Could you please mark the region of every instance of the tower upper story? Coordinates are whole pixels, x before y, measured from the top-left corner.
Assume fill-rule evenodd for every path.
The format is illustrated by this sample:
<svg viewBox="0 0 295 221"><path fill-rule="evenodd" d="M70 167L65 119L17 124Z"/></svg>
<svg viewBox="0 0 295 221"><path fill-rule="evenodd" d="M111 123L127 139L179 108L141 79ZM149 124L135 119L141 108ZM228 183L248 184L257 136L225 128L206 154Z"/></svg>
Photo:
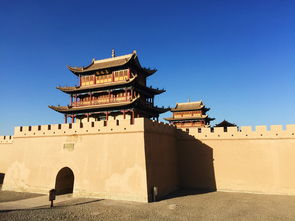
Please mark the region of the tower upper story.
<svg viewBox="0 0 295 221"><path fill-rule="evenodd" d="M70 71L71 71L80 78L80 87L92 85L101 85L106 83L111 84L121 82L125 82L131 79L131 72L138 78L138 82L142 84L142 85L146 85L146 78L151 75L157 71L156 69L151 69L145 68L140 65L136 51L133 51L133 53L121 56L115 57L114 53L112 58L97 60L93 59L90 65L81 67L77 67L67 66Z"/></svg>
<svg viewBox="0 0 295 221"><path fill-rule="evenodd" d="M93 59L90 65L79 67L68 66L68 69L74 74L79 77L79 86L69 87L56 87L61 91L70 95L70 104L67 106L48 106L51 108L70 117L79 118L89 117L91 115L98 119L102 118L107 119L111 114L114 118L118 115L123 114L125 119L125 114L137 117L158 118L159 114L167 111L167 108L161 108L154 105L154 96L165 92L164 88L161 90L157 88L147 87L147 77L155 73L156 69L145 68L140 65L136 51L134 51L130 54L115 57L115 54L110 58L98 60Z"/></svg>

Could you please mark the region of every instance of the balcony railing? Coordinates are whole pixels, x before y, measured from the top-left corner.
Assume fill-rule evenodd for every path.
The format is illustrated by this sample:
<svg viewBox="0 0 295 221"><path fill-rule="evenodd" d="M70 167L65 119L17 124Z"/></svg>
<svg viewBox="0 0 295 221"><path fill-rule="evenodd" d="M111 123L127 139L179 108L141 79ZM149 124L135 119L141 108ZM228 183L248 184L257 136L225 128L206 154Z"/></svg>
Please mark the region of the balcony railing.
<svg viewBox="0 0 295 221"><path fill-rule="evenodd" d="M113 80L112 79L98 80L96 82L94 81L85 81L81 82L81 86L89 86L98 85L102 85L106 84L107 85L111 83L127 82L132 79L126 77L121 79L120 77L119 79L117 78Z"/></svg>
<svg viewBox="0 0 295 221"><path fill-rule="evenodd" d="M175 123L175 124L178 128L193 127L201 126L205 126L205 122L196 122L192 123Z"/></svg>
<svg viewBox="0 0 295 221"><path fill-rule="evenodd" d="M102 99L95 99L87 101L81 101L73 102L72 105L74 107L85 106L94 105L98 105L114 103L122 103L127 101L131 101L132 100L131 96L127 96L127 97L108 98Z"/></svg>

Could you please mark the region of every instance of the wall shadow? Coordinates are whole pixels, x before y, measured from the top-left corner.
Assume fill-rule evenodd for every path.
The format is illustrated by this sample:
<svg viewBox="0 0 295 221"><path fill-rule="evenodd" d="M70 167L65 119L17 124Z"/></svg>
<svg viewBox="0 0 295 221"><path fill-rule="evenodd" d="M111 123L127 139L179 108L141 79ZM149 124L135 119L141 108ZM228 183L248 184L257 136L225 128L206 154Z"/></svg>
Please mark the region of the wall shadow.
<svg viewBox="0 0 295 221"><path fill-rule="evenodd" d="M176 191L164 196L158 198L159 201L164 200L180 197L182 197L192 195L197 195L204 194L216 191L214 190L205 189L195 188L183 188L176 190Z"/></svg>
<svg viewBox="0 0 295 221"><path fill-rule="evenodd" d="M178 189L179 182L178 169L178 158L177 154L176 137L174 132L171 137L164 134L158 133L157 134L145 133L145 139L144 137L145 145L145 153L146 173L147 183L148 197L148 201L151 202L160 197L168 194Z"/></svg>
<svg viewBox="0 0 295 221"><path fill-rule="evenodd" d="M191 193L205 192L209 192L216 191L216 184L214 168L213 149L209 146L196 139L196 138L183 131L178 130L177 149L178 153L179 173L179 181L181 189L189 189ZM192 191L193 188L196 191Z"/></svg>
<svg viewBox="0 0 295 221"><path fill-rule="evenodd" d="M55 204L54 203L54 208L65 208L75 206L86 205L91 203L100 202L98 201L102 201L105 199L94 199L89 201L83 202L72 203L67 202L65 203L69 203L67 205L63 205L63 202ZM46 210L52 210L52 209L48 204L48 207L44 206L31 208L29 209L10 209L0 210L0 213L4 213L18 211L28 211L28 210L32 211L36 211L41 210L39 211Z"/></svg>

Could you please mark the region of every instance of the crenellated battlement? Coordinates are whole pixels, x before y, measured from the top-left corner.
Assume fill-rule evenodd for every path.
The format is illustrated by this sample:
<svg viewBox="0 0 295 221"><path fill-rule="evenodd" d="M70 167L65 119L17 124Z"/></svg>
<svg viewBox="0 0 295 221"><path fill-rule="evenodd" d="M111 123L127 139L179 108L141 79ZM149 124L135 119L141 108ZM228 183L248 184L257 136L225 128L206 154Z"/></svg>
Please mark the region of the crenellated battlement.
<svg viewBox="0 0 295 221"><path fill-rule="evenodd" d="M14 133L14 137L23 137L46 136L55 136L68 135L83 134L114 133L133 132L143 131L144 129L143 122L144 124L143 118L136 118L132 124L130 119L111 120L105 121L98 121L79 123L57 124L46 125L26 126L21 126L15 127Z"/></svg>
<svg viewBox="0 0 295 221"><path fill-rule="evenodd" d="M285 127L281 125L262 126L250 127L252 126L229 127L225 130L223 127L205 128L192 128L176 129L175 125L150 120L145 118L136 118L132 124L130 119L124 119L103 121L99 121L79 123L41 125L29 126L19 126L14 128L14 136L0 136L0 144L12 143L14 138L21 137L52 136L83 134L125 133L132 132L141 132L145 131L149 133L174 134L178 131L184 131L197 139L270 139L291 138L295 138L295 125L286 125ZM182 132L178 134L181 136Z"/></svg>
<svg viewBox="0 0 295 221"><path fill-rule="evenodd" d="M0 136L0 144L8 144L13 143L13 136Z"/></svg>
<svg viewBox="0 0 295 221"><path fill-rule="evenodd" d="M271 125L270 127L264 126L259 126L253 127L249 126L233 127L229 127L225 130L223 127L205 128L196 128L182 129L187 132L191 135L198 139L270 139L291 138L295 138L295 125L286 125L285 128L281 125Z"/></svg>
<svg viewBox="0 0 295 221"><path fill-rule="evenodd" d="M15 127L14 132L14 137L25 137L44 136L67 135L82 134L113 133L136 132L140 131L142 132L145 130L149 132L160 133L173 133L175 130L175 126L171 124L150 120L146 118L136 118L132 124L130 119L125 119L102 121L98 121L79 123L57 124L44 125L26 126L21 126Z"/></svg>
<svg viewBox="0 0 295 221"><path fill-rule="evenodd" d="M145 132L155 133L168 134L175 134L176 130L176 126L175 126L172 124L160 122L155 121L147 119L145 119Z"/></svg>

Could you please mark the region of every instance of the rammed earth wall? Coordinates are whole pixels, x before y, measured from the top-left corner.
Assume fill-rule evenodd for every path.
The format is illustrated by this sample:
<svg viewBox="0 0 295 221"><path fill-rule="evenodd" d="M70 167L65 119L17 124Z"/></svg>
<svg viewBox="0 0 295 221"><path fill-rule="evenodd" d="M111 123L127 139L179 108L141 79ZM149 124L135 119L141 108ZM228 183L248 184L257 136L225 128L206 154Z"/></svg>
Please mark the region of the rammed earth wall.
<svg viewBox="0 0 295 221"><path fill-rule="evenodd" d="M47 125L27 127L19 127L15 128L15 135L13 144L3 150L0 144L1 152L0 158L8 159L5 164L1 164L0 172L5 173L4 183L2 189L7 190L25 191L43 193L48 193L49 190L55 187L55 182L58 171L64 167L68 167L74 172L74 195L81 196L92 196L101 198L130 200L147 202L145 153L144 150L144 123L143 119L137 119L133 125L130 125L130 121L108 121L107 125L102 122L96 122L82 125L76 124Z"/></svg>
<svg viewBox="0 0 295 221"><path fill-rule="evenodd" d="M74 195L147 202L152 199L152 187L157 187L159 196L168 194L180 187L186 187L216 190L280 194L295 194L295 177L292 173L295 169L295 164L293 160L295 155L295 125L287 125L284 131L281 126L272 126L269 131L264 126L257 127L254 131L250 127L230 128L225 133L223 128L216 128L212 131L206 128L202 129L191 129L187 132L177 129L173 126L140 118L136 118L134 124L130 124L130 120L111 120L107 122L99 121L86 123L64 124L16 127L14 137L4 136L0 137L0 173L5 174L4 181L2 189L46 193L55 186L55 181L58 171L64 167L70 167L74 174Z"/></svg>
<svg viewBox="0 0 295 221"><path fill-rule="evenodd" d="M180 133L178 137L179 160L181 184L185 187L193 187L214 189L226 191L248 192L274 194L295 194L295 177L292 172L295 170L295 125L287 125L284 130L281 125L272 125L268 131L266 126L257 126L254 130L250 127L242 127L238 128L234 127L228 128L226 132L221 128L215 128L212 132L210 128L196 129L190 129L189 134Z"/></svg>

